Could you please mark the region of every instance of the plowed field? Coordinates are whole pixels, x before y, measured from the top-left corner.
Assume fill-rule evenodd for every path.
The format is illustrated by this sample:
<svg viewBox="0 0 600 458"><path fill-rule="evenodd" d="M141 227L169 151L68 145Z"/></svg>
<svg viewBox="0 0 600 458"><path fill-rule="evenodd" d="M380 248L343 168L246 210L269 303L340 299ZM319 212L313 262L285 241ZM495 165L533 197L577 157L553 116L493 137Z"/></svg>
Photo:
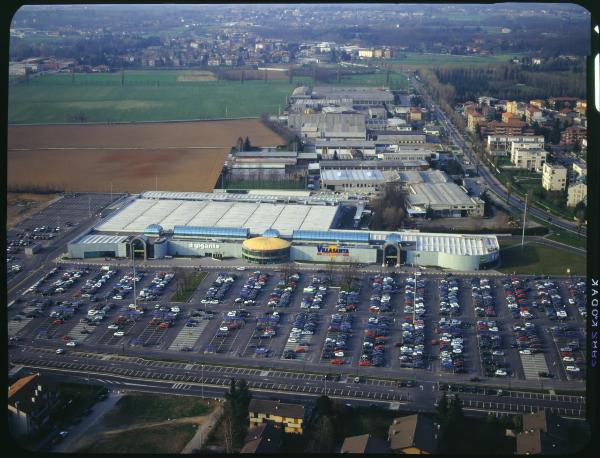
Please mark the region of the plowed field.
<svg viewBox="0 0 600 458"><path fill-rule="evenodd" d="M252 145L273 146L284 142L280 137L265 127L257 120L219 121L97 125L64 125L8 126L8 185L24 187L30 185L58 187L68 191L109 192L111 185L113 192L136 192L155 189L173 191L193 191L210 192L214 186L231 146L235 145L237 138L249 136Z"/></svg>

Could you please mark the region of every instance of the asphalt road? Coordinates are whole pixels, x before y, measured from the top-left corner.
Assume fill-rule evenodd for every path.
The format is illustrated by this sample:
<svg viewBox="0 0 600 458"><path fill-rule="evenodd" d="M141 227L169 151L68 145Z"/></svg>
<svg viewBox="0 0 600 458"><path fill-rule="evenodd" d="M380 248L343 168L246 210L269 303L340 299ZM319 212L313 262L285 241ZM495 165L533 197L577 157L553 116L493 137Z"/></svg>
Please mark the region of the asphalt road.
<svg viewBox="0 0 600 458"><path fill-rule="evenodd" d="M476 163L475 153L466 143L463 137L452 123L448 119L441 109L435 104L430 95L426 92L425 87L413 78L411 81L416 90L420 93L428 104L435 107L435 112L438 119L446 129L454 143L460 148L473 164ZM528 205L527 213L543 221L552 225L568 231L586 236L586 229L578 230L577 225L556 216L550 216L547 211ZM488 188L502 199L506 201L508 196L505 188L488 169L484 164L480 163L478 171L480 176L485 180ZM512 192L508 204L522 212L526 203L516 194Z"/></svg>
<svg viewBox="0 0 600 458"><path fill-rule="evenodd" d="M122 356L77 352L66 355L57 355L50 349L23 346L12 349L9 355L11 362L36 370L84 380L91 380L114 389L139 389L150 388L164 391L203 396L222 395L232 377L246 379L252 391L271 399L283 399L313 398L323 394L347 402L371 403L415 411L426 411L434 409L434 404L441 395L440 389L443 384L454 381L452 374L445 374L443 379L437 375L425 372L420 374L415 388L399 387L395 380L383 378L383 373L378 377L363 377L360 383L354 383L354 374L341 374L339 381L326 380L325 374L267 368L237 367L233 365L217 365L209 362L191 361L181 362L152 360L137 356ZM505 397L487 393L486 383L468 384L481 388L478 393L466 392L459 393L466 407L476 410L485 409L496 412L529 412L544 408L552 409L564 416L581 417L585 415L585 397L531 393L521 393L518 388L524 381L514 380ZM562 381L557 383L564 389L580 389L582 384Z"/></svg>

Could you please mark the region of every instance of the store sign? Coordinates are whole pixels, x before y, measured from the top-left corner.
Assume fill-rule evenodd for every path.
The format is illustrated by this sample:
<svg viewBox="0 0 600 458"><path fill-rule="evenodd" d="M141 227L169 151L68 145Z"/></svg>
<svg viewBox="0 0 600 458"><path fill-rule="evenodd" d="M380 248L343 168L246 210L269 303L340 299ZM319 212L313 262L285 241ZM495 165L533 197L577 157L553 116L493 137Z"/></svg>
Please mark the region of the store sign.
<svg viewBox="0 0 600 458"><path fill-rule="evenodd" d="M219 249L220 245L218 244L204 243L190 242L189 245L191 248L198 249Z"/></svg>
<svg viewBox="0 0 600 458"><path fill-rule="evenodd" d="M349 248L342 247L335 245L317 245L317 255L324 256L349 256Z"/></svg>

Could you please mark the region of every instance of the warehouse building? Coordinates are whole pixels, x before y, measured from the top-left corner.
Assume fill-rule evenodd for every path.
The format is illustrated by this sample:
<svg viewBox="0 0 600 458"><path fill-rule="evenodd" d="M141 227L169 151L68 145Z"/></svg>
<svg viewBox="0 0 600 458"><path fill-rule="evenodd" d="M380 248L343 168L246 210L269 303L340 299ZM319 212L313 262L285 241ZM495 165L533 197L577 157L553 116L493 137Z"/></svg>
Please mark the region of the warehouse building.
<svg viewBox="0 0 600 458"><path fill-rule="evenodd" d="M315 113L311 114L290 114L288 117L288 127L297 131L303 139L307 138L316 139L320 138L327 139L350 140L355 139L366 140L366 134L365 115L354 113Z"/></svg>
<svg viewBox="0 0 600 458"><path fill-rule="evenodd" d="M477 270L497 262L499 254L498 239L493 235L433 234L409 231L395 232L345 230L339 228L340 222L357 209L328 197L321 200L316 196L282 199L282 195L237 195L226 193L159 192L153 190L134 197L116 213L107 217L91 230L81 234L68 244L68 255L72 258L93 258L102 257L158 259L168 256L234 258L261 264L292 261L311 262L343 262L347 263L437 266L444 268L464 270Z"/></svg>
<svg viewBox="0 0 600 458"><path fill-rule="evenodd" d="M397 181L398 174L394 172L386 172L376 169L363 169L359 168L355 169L347 168L338 170L327 169L321 170L321 189L326 189L331 191L350 192L364 194L375 194L382 190L387 182Z"/></svg>
<svg viewBox="0 0 600 458"><path fill-rule="evenodd" d="M469 196L466 190L453 182L443 171L435 170L425 171L399 171L399 180L408 193L407 200L407 213L411 216L425 216L429 212L431 216L442 217L483 216L485 203L480 198Z"/></svg>
<svg viewBox="0 0 600 458"><path fill-rule="evenodd" d="M386 104L393 104L394 100L394 96L388 88L379 88L352 86L347 87L341 86L316 86L314 87L302 86L295 89L289 99L290 104L313 102L322 106L333 105L352 107L355 106L378 106Z"/></svg>

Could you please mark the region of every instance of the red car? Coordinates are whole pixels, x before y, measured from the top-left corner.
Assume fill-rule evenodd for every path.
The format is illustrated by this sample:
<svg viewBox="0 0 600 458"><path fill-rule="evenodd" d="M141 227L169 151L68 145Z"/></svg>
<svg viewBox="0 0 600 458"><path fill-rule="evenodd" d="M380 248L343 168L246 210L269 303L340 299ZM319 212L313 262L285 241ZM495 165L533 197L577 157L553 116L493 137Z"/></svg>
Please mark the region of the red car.
<svg viewBox="0 0 600 458"><path fill-rule="evenodd" d="M334 365L341 365L343 364L343 360L341 359L333 359L332 361L331 359L331 364Z"/></svg>
<svg viewBox="0 0 600 458"><path fill-rule="evenodd" d="M369 361L367 360L362 360L360 361L359 362L359 366L369 366L371 365Z"/></svg>

